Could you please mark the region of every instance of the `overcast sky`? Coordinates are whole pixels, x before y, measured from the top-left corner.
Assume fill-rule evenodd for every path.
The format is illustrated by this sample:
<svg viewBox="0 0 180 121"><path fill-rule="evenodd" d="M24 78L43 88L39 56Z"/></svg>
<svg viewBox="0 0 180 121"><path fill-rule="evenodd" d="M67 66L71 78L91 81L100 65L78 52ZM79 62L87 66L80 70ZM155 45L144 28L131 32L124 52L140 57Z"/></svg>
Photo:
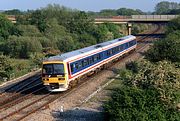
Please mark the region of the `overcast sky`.
<svg viewBox="0 0 180 121"><path fill-rule="evenodd" d="M149 11L154 11L154 8L157 3L164 0L0 0L0 10L21 9L19 10L35 9L47 6L49 4L53 4L53 3L62 5L67 7L74 8L79 10L88 11L99 11L103 9L116 9L124 7L128 8L139 9L146 12ZM167 0L165 1L176 2L180 2L180 0Z"/></svg>

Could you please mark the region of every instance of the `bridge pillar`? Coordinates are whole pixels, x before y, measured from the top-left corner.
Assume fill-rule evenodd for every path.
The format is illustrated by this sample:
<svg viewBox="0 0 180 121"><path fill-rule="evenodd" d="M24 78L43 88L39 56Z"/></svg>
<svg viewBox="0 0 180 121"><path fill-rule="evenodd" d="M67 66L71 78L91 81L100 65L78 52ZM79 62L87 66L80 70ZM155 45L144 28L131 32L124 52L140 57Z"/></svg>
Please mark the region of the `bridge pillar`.
<svg viewBox="0 0 180 121"><path fill-rule="evenodd" d="M132 27L132 23L128 23L127 25L128 31L128 35L131 35Z"/></svg>

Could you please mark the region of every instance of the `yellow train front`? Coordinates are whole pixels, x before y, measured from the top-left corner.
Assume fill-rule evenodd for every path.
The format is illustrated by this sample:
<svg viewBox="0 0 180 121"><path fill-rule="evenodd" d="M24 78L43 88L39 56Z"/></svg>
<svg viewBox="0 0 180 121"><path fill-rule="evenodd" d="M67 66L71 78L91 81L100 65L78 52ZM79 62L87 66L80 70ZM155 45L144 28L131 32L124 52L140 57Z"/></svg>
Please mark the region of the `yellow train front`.
<svg viewBox="0 0 180 121"><path fill-rule="evenodd" d="M56 92L59 91L64 91L68 89L67 76L68 75L67 70L65 65L66 64L61 61L45 60L44 62L43 60L42 69L42 76L43 84L47 87L48 91Z"/></svg>

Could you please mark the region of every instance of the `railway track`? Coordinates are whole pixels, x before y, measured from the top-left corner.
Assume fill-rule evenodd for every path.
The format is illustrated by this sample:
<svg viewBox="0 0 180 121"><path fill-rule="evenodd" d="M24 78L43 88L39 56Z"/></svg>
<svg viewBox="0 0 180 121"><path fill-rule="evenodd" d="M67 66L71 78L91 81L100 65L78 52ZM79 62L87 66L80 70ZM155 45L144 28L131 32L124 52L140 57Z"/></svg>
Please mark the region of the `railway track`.
<svg viewBox="0 0 180 121"><path fill-rule="evenodd" d="M28 91L31 92L30 90L35 87L39 85L43 85L42 84L41 82L36 82L41 79L39 78L41 77L36 77L36 79L35 77L33 81L32 79L29 83L24 83L24 84L23 86L21 82L22 87L18 88L16 88L18 89L10 92L4 92L2 96L1 94L0 105L0 110L2 106L7 103L11 103L10 102L15 100L25 95L26 94L28 94ZM10 89L12 90L11 87Z"/></svg>
<svg viewBox="0 0 180 121"><path fill-rule="evenodd" d="M18 120L16 121L21 120L25 118L31 114L43 108L47 108L49 104L57 99L62 98L63 98L71 93L73 93L73 91L88 83L88 81L85 81L81 82L75 87L65 92L56 94L57 93L46 93L42 95L38 96L38 98L36 98L37 94L34 99L33 97L35 94L36 93L40 93L43 89L39 88L39 90L36 90L30 93L25 95L24 97L18 98L19 99L15 101L11 101L11 103L6 103L4 104L5 106L0 107L0 110L3 110L0 113L1 114L3 112L5 112L4 115L3 116L1 115L0 120ZM139 51L145 47L147 41L150 41L145 39L152 37L147 34L154 34L160 31L161 31L159 27L152 32L152 31L145 33L147 36L137 38L139 43L137 47L138 52ZM33 98L32 100L20 107L13 110L9 113L7 113L4 111L9 110L15 105L13 104L19 104L24 101L28 101L26 100L31 98L29 97ZM103 71L99 72L102 73L103 73ZM89 79L85 79L83 80L87 80ZM17 101L20 100L22 101ZM24 100L21 100L22 99Z"/></svg>
<svg viewBox="0 0 180 121"><path fill-rule="evenodd" d="M31 77L27 79L23 80L25 81L21 81L19 82L14 84L7 87L6 86L6 90L5 88L1 93L0 91L0 98L3 97L3 96L8 94L9 93L13 92L17 92L21 90L27 86L34 82L34 80L37 80L35 79L40 78L40 75L36 75L38 76Z"/></svg>

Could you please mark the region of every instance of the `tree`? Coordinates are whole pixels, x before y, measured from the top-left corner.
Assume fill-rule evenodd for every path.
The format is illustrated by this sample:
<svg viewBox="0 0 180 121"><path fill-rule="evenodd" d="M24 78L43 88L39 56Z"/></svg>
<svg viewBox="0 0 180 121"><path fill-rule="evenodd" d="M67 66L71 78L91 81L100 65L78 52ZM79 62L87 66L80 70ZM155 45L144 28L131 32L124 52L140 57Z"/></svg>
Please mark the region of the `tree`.
<svg viewBox="0 0 180 121"><path fill-rule="evenodd" d="M13 23L5 17L5 15L0 14L0 41L2 39L6 39L10 36L9 35L13 34L13 30L12 32L13 28Z"/></svg>
<svg viewBox="0 0 180 121"><path fill-rule="evenodd" d="M69 29L71 33L83 34L84 33L90 32L92 27L93 27L93 22L91 18L89 18L89 17L85 12L81 11L77 12L75 12L72 19L70 21L67 28Z"/></svg>
<svg viewBox="0 0 180 121"><path fill-rule="evenodd" d="M11 9L13 10L8 10L3 12L4 14L13 15L20 15L25 14L23 12L18 9Z"/></svg>
<svg viewBox="0 0 180 121"><path fill-rule="evenodd" d="M172 9L174 10L170 10L167 14L177 15L180 14L180 9Z"/></svg>
<svg viewBox="0 0 180 121"><path fill-rule="evenodd" d="M11 36L8 40L8 41L4 43L3 48L4 54L9 55L12 57L21 58L29 58L30 54L36 53L37 52L41 52L42 50L42 46L40 42L35 39L37 38L23 37Z"/></svg>
<svg viewBox="0 0 180 121"><path fill-rule="evenodd" d="M139 121L147 121L145 120L152 121L156 120L171 121L180 120L180 114L176 107L179 102L180 92L180 86L179 82L180 74L180 68L177 68L177 65L167 61L159 62L154 64L148 61L143 60L143 61L137 63L135 72L128 70L120 71L120 75L117 81L121 81L121 86L113 89L112 94L110 100L106 103L104 107L106 114L110 121L124 121L122 120L130 121L134 120ZM130 69L133 70L135 69Z"/></svg>
<svg viewBox="0 0 180 121"><path fill-rule="evenodd" d="M40 31L40 32L44 32L47 27L46 20L46 18L45 13L44 15L42 10L37 10L33 12L32 11L30 23L37 26Z"/></svg>
<svg viewBox="0 0 180 121"><path fill-rule="evenodd" d="M113 16L117 16L118 15L116 11L117 10L107 9L103 9L105 10L101 10L99 13L100 16L111 16L109 17Z"/></svg>
<svg viewBox="0 0 180 121"><path fill-rule="evenodd" d="M86 33L81 35L80 36L78 40L79 40L79 43L82 43L80 44L81 48L84 47L96 44L97 43L96 40L92 35Z"/></svg>
<svg viewBox="0 0 180 121"><path fill-rule="evenodd" d="M50 48L48 47L52 48L57 49L57 47L56 42L51 40L52 39L48 39L47 37L38 37L37 40L38 38L38 42L39 40L43 48Z"/></svg>
<svg viewBox="0 0 180 121"><path fill-rule="evenodd" d="M37 27L33 25L18 25L17 28L20 32L22 36L36 37L42 37L42 35Z"/></svg>
<svg viewBox="0 0 180 121"><path fill-rule="evenodd" d="M108 40L109 38L108 37L108 33L109 31L105 24L100 24L100 26L99 24L95 30L94 29L94 34L93 34L97 39L97 43L103 42Z"/></svg>
<svg viewBox="0 0 180 121"><path fill-rule="evenodd" d="M22 15L17 15L16 18L16 24L19 25L28 25L32 23L30 21L31 17L31 13L27 12L26 14Z"/></svg>
<svg viewBox="0 0 180 121"><path fill-rule="evenodd" d="M11 63L12 63L9 57L8 56L0 55L0 82L2 78L5 77L9 78L12 70L13 70Z"/></svg>
<svg viewBox="0 0 180 121"><path fill-rule="evenodd" d="M52 18L51 20L50 18L47 22L47 27L44 33L45 33L45 36L50 39L52 40L50 41L55 41L59 38L67 34L67 32L65 31L67 31L65 27L58 24L58 22L56 18Z"/></svg>
<svg viewBox="0 0 180 121"><path fill-rule="evenodd" d="M155 42L152 48L149 49L146 54L146 58L152 61L159 61L167 59L172 61L175 62L173 61L178 62L180 62L180 38L179 40L180 36L180 31L177 31L173 33L168 35L168 37Z"/></svg>
<svg viewBox="0 0 180 121"><path fill-rule="evenodd" d="M113 35L112 40L114 38L118 38L122 36L120 33L120 27L119 26L112 23L105 23L106 26L110 32L112 32Z"/></svg>
<svg viewBox="0 0 180 121"><path fill-rule="evenodd" d="M121 8L117 10L117 14L120 15L126 15L127 16L134 15L145 14L140 10L138 9L136 10L124 8Z"/></svg>
<svg viewBox="0 0 180 121"><path fill-rule="evenodd" d="M168 24L166 34L167 34L166 38L160 40L155 42L152 48L149 49L146 54L146 58L147 58L152 61L159 61L167 59L172 61L175 62L173 61L178 62L180 62L180 38L179 40L180 36L180 17L177 18L173 20Z"/></svg>
<svg viewBox="0 0 180 121"><path fill-rule="evenodd" d="M168 24L166 31L167 34L173 32L177 30L180 30L180 17L176 18L170 21Z"/></svg>
<svg viewBox="0 0 180 121"><path fill-rule="evenodd" d="M167 14L170 10L175 9L179 9L180 7L180 5L178 3L174 2L162 1L163 2L158 3L155 8L156 13L159 14Z"/></svg>
<svg viewBox="0 0 180 121"><path fill-rule="evenodd" d="M74 49L75 45L75 44L71 36L64 36L60 38L58 38L57 43L57 45L59 49L61 52L65 52L72 51Z"/></svg>
<svg viewBox="0 0 180 121"><path fill-rule="evenodd" d="M41 9L43 14L44 14L45 17L46 15L47 19L57 18L56 19L58 20L58 24L63 25L61 26L68 27L69 25L69 21L72 20L73 15L75 14L77 10L73 10L64 6L60 6L59 4L52 4L54 5L49 4L48 6L42 9Z"/></svg>

